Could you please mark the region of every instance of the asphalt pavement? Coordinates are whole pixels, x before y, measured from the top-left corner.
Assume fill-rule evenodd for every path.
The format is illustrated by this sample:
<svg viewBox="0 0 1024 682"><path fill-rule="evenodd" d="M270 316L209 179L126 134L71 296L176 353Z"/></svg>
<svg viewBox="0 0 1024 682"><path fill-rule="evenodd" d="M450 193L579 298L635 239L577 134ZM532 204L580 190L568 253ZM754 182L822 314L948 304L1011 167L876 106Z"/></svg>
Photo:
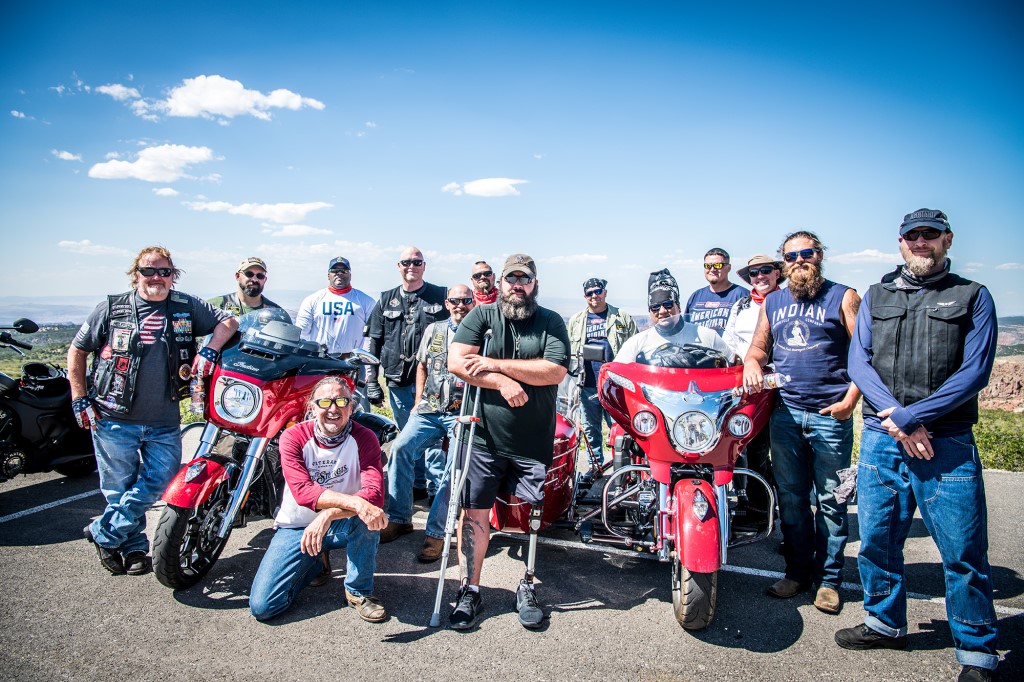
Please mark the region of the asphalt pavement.
<svg viewBox="0 0 1024 682"><path fill-rule="evenodd" d="M334 574L326 586L303 590L292 610L269 625L257 622L248 613L248 593L254 573L273 533L270 520L258 520L234 532L219 562L200 586L176 592L159 585L154 576L111 576L101 569L91 546L81 538L81 528L103 509L95 476L77 480L41 473L0 484L0 679L19 680L409 680L773 680L896 681L955 680L957 672L943 600L943 576L937 553L919 518L915 521L908 546L910 648L906 651L849 652L833 644L834 630L862 623L856 559L856 516L847 555L843 612L834 617L815 610L810 593L782 602L763 593L783 570L778 533L762 543L735 549L720 576L717 610L710 628L696 633L682 630L672 615L668 565L620 550L584 544L564 529L545 532L538 553L538 592L550 615L541 631L524 631L513 612L514 590L523 572L526 545L523 536L495 535L483 573L484 618L475 630L456 633L445 626L457 586L457 567L449 567L441 628L428 628L439 568L414 561L423 536L419 530L379 549L376 591L391 617L379 625L362 622L343 600L344 552L334 552ZM990 514L990 552L1000 626L1001 680L1024 680L1024 536L1020 522L1024 509L1024 474L990 471L985 474ZM159 515L159 507L149 513L150 533ZM422 530L425 514L420 507L415 521Z"/></svg>

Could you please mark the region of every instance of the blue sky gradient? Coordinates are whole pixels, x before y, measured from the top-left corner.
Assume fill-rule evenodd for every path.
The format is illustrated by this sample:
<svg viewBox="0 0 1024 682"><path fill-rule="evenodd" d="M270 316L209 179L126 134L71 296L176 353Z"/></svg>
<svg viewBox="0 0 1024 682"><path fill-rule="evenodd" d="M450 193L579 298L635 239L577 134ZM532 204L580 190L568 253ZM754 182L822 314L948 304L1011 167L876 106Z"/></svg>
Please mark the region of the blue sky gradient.
<svg viewBox="0 0 1024 682"><path fill-rule="evenodd" d="M471 262L525 251L538 259L543 299L566 313L583 306L581 283L594 274L609 279L610 302L643 311L647 272L669 266L685 294L704 284L699 265L708 247L723 246L738 264L757 252L774 253L785 232L815 230L827 245L826 275L862 291L899 262L896 229L903 214L924 206L946 210L954 229L953 268L990 286L1001 315L1024 315L1024 239L1020 218L1024 213L1024 13L1018 3L731 3L719 6L638 2L396 3L86 3L8 2L2 9L0 213L6 266L0 272L0 296L101 295L126 288L125 269L139 247L162 242L186 271L179 288L205 297L227 292L239 259L258 254L270 263L269 295L295 296L324 286L327 261L336 254L352 259L355 285L373 295L398 282L394 263L402 247L416 244L428 254L427 280L445 284L467 282ZM111 161L134 163L140 156L159 155L159 164L120 178ZM266 105L283 88L297 109Z"/></svg>

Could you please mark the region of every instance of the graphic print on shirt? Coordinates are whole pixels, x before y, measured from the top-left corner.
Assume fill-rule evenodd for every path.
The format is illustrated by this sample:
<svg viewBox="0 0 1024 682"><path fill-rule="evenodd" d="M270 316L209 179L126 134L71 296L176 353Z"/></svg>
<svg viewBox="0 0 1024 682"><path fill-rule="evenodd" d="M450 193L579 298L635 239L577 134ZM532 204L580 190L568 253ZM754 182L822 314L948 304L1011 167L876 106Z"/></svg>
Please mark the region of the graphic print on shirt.
<svg viewBox="0 0 1024 682"><path fill-rule="evenodd" d="M820 346L825 340L810 345L811 331L809 326L824 327L826 318L826 310L819 302L805 303L794 303L774 311L771 325L779 346L787 350L795 352L811 350Z"/></svg>
<svg viewBox="0 0 1024 682"><path fill-rule="evenodd" d="M163 313L153 313L141 321L140 328L140 333L141 339L144 345L152 345L160 338L165 324L165 317Z"/></svg>

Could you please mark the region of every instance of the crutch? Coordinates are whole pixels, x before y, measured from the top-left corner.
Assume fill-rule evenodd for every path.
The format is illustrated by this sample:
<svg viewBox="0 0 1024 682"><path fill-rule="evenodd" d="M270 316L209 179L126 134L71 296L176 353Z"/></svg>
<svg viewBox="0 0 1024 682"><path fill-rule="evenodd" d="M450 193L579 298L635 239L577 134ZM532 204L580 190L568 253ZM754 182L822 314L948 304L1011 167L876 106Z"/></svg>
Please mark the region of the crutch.
<svg viewBox="0 0 1024 682"><path fill-rule="evenodd" d="M449 466L449 484L451 488L447 514L439 578L435 598L435 602L429 625L433 627L440 627L440 610L450 551L451 539L454 533L462 493L468 473L468 468L473 439L479 418L481 388L476 386L472 416L466 414L470 389L470 385L467 381L464 391L455 441ZM491 334L489 329L485 335L481 355L486 356ZM469 427L468 438L464 437L467 423ZM465 459L460 456L465 447Z"/></svg>

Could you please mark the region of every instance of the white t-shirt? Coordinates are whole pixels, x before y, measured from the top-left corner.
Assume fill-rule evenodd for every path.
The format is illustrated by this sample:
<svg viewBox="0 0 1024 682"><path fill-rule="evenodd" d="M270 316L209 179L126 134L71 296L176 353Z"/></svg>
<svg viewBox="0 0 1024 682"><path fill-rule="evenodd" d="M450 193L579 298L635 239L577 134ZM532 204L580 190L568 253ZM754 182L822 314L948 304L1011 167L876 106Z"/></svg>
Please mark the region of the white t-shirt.
<svg viewBox="0 0 1024 682"><path fill-rule="evenodd" d="M330 353L348 353L355 349L364 347L364 339L363 332L376 302L362 291L353 288L344 294L335 294L326 288L314 293L304 299L300 307L295 323L301 330L302 339L326 345Z"/></svg>
<svg viewBox="0 0 1024 682"><path fill-rule="evenodd" d="M311 479L320 486L338 493L353 495L361 490L361 465L357 440L350 436L340 445L334 448L320 447L314 437L309 438L302 447L302 455ZM281 506L275 520L275 526L285 528L303 528L309 525L319 513L297 503L289 486L285 485Z"/></svg>
<svg viewBox="0 0 1024 682"><path fill-rule="evenodd" d="M679 346L687 344L695 344L720 351L731 359L734 352L713 329L696 325L685 321L673 334L666 336L660 332L657 324L625 341L614 359L615 362L624 363L636 362L637 357L641 352L648 355L663 345L669 343Z"/></svg>
<svg viewBox="0 0 1024 682"><path fill-rule="evenodd" d="M762 306L751 299L749 304L741 310L739 308L741 300L733 304L723 335L723 338L742 360L749 349Z"/></svg>

